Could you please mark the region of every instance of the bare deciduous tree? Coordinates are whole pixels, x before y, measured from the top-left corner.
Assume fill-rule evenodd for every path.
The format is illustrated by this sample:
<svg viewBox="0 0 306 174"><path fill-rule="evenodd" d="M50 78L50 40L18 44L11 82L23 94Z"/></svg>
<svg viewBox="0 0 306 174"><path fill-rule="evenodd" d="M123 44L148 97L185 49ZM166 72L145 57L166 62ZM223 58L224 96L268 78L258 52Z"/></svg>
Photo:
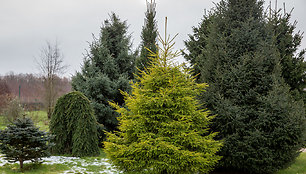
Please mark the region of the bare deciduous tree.
<svg viewBox="0 0 306 174"><path fill-rule="evenodd" d="M0 115L4 109L9 101L11 97L11 92L5 80L3 80L0 76Z"/></svg>
<svg viewBox="0 0 306 174"><path fill-rule="evenodd" d="M46 47L42 48L41 51L40 56L38 60L36 60L43 77L45 86L45 104L47 111L48 118L50 119L55 103L55 102L57 95L56 82L57 78L59 75L64 73L68 66L63 64L63 55L60 51L58 43L56 42L52 45L48 40L46 43Z"/></svg>

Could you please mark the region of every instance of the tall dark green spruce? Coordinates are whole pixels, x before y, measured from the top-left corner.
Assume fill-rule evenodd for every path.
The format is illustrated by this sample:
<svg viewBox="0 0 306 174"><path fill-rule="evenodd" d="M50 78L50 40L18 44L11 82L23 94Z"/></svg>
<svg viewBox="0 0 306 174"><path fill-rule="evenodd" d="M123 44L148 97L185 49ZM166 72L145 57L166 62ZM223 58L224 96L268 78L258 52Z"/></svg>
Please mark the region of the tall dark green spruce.
<svg viewBox="0 0 306 174"><path fill-rule="evenodd" d="M301 45L301 43L303 36L300 32L295 33L296 26L297 22L292 23L290 22L292 11L288 14L286 11L282 12L282 8L276 11L272 11L268 18L269 23L271 26L275 36L276 40L277 47L280 54L282 69L281 73L286 83L290 86L290 90L292 94L297 100L302 99L306 104L306 93L304 89L306 88L306 63L304 59L305 57L305 49L298 51L298 49Z"/></svg>
<svg viewBox="0 0 306 174"><path fill-rule="evenodd" d="M209 13L207 14L205 9L205 14L203 18L198 27L193 27L193 35L188 34L189 38L190 39L184 42L186 47L187 52L183 51L183 55L187 61L189 61L192 66L193 66L192 70L193 75L195 75L197 80L201 79L200 67L203 67L203 64L205 64L204 56L202 55L203 53L203 49L207 44L206 39L209 33L208 28L211 21L213 17L213 14Z"/></svg>
<svg viewBox="0 0 306 174"><path fill-rule="evenodd" d="M83 64L81 72L78 72L72 79L72 86L74 90L81 91L92 103L98 123L100 123L100 141L103 137L103 128L109 131L115 130L118 124L117 118L118 114L114 110L108 103L109 101L113 101L122 106L124 103L123 97L119 91L119 90L126 91L130 90L129 80L133 79L134 63L135 57L131 51L131 47L130 36L127 32L128 27L126 21L120 21L119 17L112 13L109 19L104 21L104 23L101 29L99 38L94 38L94 41L90 44L90 48Z"/></svg>
<svg viewBox="0 0 306 174"><path fill-rule="evenodd" d="M213 121L213 125L212 130L220 132L217 139L224 139L224 145L220 153L223 157L220 164L221 168L228 170L241 171L249 173L272 173L282 168L292 161L298 156L303 140L303 133L305 130L305 113L302 100L297 101L291 96L289 89L281 75L282 68L280 55L274 33L270 26L267 22L266 17L263 13L263 1L249 0L221 0L211 12L209 19L209 23L207 27L199 27L199 29L208 29L200 32L205 34L204 43L202 49L199 49L199 54L192 55L193 51L188 46L194 44L192 40L187 41L189 54L192 58L197 63L200 74L199 82L207 82L210 86L205 94L204 92L200 97L207 107L212 113L217 115ZM197 30L193 37L196 37Z"/></svg>
<svg viewBox="0 0 306 174"><path fill-rule="evenodd" d="M149 50L155 53L157 50L157 34L158 36L157 27L157 23L155 19L156 13L156 9L155 11L156 5L155 0L153 1L149 2L147 0L147 10L145 14L145 20L144 25L142 29L141 36L142 41L141 44L141 49L140 56L136 59L137 75L141 75L140 71L145 71L145 68L149 65L151 60L149 54L150 56L150 54Z"/></svg>
<svg viewBox="0 0 306 174"><path fill-rule="evenodd" d="M119 118L120 122L119 131L114 133L108 133L108 137L105 143L105 151L112 162L114 164L123 171L130 171L138 173L169 174L207 173L211 171L221 157L215 153L220 149L222 143L213 139L217 133L210 133L209 127L212 117L209 117L209 111L201 108L196 96L207 88L207 83L196 84L194 77L187 71L183 70L182 66L178 66L171 63L173 58L178 54L171 52L171 42L169 38L166 38L165 42L162 42L164 46L152 61L146 72L142 70L142 75L134 85L131 95L125 93L127 108L123 108L113 103L112 105L117 108L117 112L121 114Z"/></svg>

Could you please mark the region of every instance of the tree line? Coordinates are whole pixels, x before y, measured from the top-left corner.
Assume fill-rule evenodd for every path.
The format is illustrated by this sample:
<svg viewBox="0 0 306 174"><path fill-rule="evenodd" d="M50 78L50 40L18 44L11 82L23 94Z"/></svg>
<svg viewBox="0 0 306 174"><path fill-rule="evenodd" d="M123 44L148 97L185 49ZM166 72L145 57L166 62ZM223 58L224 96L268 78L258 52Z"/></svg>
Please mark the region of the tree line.
<svg viewBox="0 0 306 174"><path fill-rule="evenodd" d="M12 72L0 77L0 96L4 98L1 100L3 103L0 107L3 108L5 107L4 102L11 99L11 98L15 98L19 99L22 104L29 110L34 109L38 110L43 109L46 104L46 99L45 92L46 90L44 80L42 76L31 74L15 74ZM57 97L58 97L70 91L71 91L71 79L64 77L63 78L56 76L56 85Z"/></svg>

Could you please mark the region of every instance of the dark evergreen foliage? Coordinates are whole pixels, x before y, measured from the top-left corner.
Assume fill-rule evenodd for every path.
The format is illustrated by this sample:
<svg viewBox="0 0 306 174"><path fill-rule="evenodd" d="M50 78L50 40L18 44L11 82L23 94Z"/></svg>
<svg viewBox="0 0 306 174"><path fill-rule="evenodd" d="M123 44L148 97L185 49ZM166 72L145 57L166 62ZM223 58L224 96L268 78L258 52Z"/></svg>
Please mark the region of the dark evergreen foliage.
<svg viewBox="0 0 306 174"><path fill-rule="evenodd" d="M113 103L113 105L121 115L120 118L119 131L115 133L108 133L108 137L105 143L105 151L114 164L124 171L132 171L138 173L151 173L158 174L195 173L199 172L204 173L211 171L221 157L215 154L221 147L222 142L213 140L217 133L210 133L208 126L212 117L208 117L209 111L200 109L200 105L196 99L197 94L203 91L208 85L204 83L200 84L195 83L194 77L187 71L183 70L181 66L172 65L171 60L176 53L171 52L171 44L168 37L164 43L164 48L156 57L146 71L142 71L142 76L133 85L132 95L125 93L127 109Z"/></svg>
<svg viewBox="0 0 306 174"><path fill-rule="evenodd" d="M305 113L302 101L295 101L289 93L289 88L281 76L282 68L280 55L274 33L263 12L263 1L249 0L221 0L202 23L208 22L208 26L200 26L198 30L194 30L195 34L186 43L189 52L187 57L193 65L196 63L200 75L199 82L207 82L211 86L200 97L213 114L218 114L213 121L212 130L220 132L217 139L224 139L225 143L220 153L223 158L220 164L223 168L253 173L272 173L292 162L299 153L303 140L303 133L305 129ZM204 43L193 47L198 43Z"/></svg>
<svg viewBox="0 0 306 174"><path fill-rule="evenodd" d="M93 110L87 97L80 92L75 91L67 94L59 98L54 109L51 119L50 124L50 131L55 136L54 141L55 145L52 149L52 153L59 154L70 154L73 156L94 156L99 154L98 140L97 123Z"/></svg>
<svg viewBox="0 0 306 174"><path fill-rule="evenodd" d="M205 64L205 60L203 60L204 56L203 55L204 53L202 52L206 45L207 45L206 40L207 37L209 33L208 27L214 15L209 13L204 15L203 18L198 27L193 27L193 35L187 35L189 36L189 40L184 42L188 52L184 51L183 50L183 55L187 61L189 61L192 66L193 66L192 71L193 69L193 75L195 75L198 81L201 77L200 68L201 67L205 66L201 63Z"/></svg>
<svg viewBox="0 0 306 174"><path fill-rule="evenodd" d="M30 118L18 118L13 124L9 124L5 130L0 130L0 149L1 153L5 155L5 159L10 162L14 162L18 161L20 164L20 168L22 171L24 161L30 160L33 162L38 162L42 157L46 157L50 156L49 150L52 144L49 141L52 136L47 134L46 132L40 131L34 125Z"/></svg>
<svg viewBox="0 0 306 174"><path fill-rule="evenodd" d="M147 0L147 10L145 14L145 20L144 25L142 29L141 36L142 41L141 44L141 48L140 57L137 57L136 62L137 71L137 75L141 75L140 71L145 71L145 68L148 67L151 61L150 57L150 52L151 50L154 54L157 50L157 37L158 33L157 28L157 23L155 19L156 13L156 9L155 11L156 5L155 0L153 1L149 2Z"/></svg>
<svg viewBox="0 0 306 174"><path fill-rule="evenodd" d="M98 123L100 123L99 130L100 138L100 142L102 142L103 136L103 130L112 131L116 129L118 123L117 118L118 114L114 110L108 103L109 101L113 101L122 106L124 105L123 97L119 91L119 90L126 91L130 91L130 86L129 82L133 77L135 56L131 52L130 36L127 33L127 25L126 21L122 22L120 20L114 13L112 13L109 20L105 20L104 24L101 28L101 32L99 38L94 38L94 41L90 45L90 49L82 67L82 71L77 73L72 79L72 85L73 89L80 91L87 97L89 98L92 103Z"/></svg>
<svg viewBox="0 0 306 174"><path fill-rule="evenodd" d="M291 17L291 13L285 13L287 12L282 13L281 9L273 12L269 18L269 23L271 26L274 33L276 39L276 43L280 56L282 68L281 74L285 81L290 87L291 92L297 100L302 99L304 100L304 103L306 103L306 93L304 89L306 88L306 64L305 59L305 48L298 52L298 48L300 47L303 36L301 32L295 33L295 31L297 22L296 21L292 24L290 21Z"/></svg>

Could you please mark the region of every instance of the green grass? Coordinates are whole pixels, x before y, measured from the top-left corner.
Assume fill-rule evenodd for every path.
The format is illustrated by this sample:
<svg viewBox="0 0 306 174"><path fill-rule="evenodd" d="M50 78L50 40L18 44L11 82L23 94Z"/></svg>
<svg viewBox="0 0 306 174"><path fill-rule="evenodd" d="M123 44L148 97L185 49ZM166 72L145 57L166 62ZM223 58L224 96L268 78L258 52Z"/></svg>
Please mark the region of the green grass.
<svg viewBox="0 0 306 174"><path fill-rule="evenodd" d="M4 121L4 116L0 116L0 130L2 130L6 128L5 119Z"/></svg>
<svg viewBox="0 0 306 174"><path fill-rule="evenodd" d="M18 173L35 174L56 174L64 171L69 170L69 167L63 164L55 164L51 165L39 164L31 163L33 164L24 164L24 169L22 173L19 168L19 164L11 164L0 167L0 173L3 174L14 174Z"/></svg>
<svg viewBox="0 0 306 174"><path fill-rule="evenodd" d="M86 172L95 173L99 173L104 171L109 170L108 166L100 165L95 165L92 163L98 162L105 161L106 155L101 148L100 155L96 157L85 157L78 159L72 159L71 161L63 163L64 164L58 164L48 165L43 163L41 164L34 164L36 163L28 164L24 164L24 170L23 172L27 174L49 174L62 173L65 171L70 171L72 174L72 170L77 173L88 173ZM0 174L7 174L22 173L19 168L19 163L13 164L6 164L5 166L1 167L0 168Z"/></svg>
<svg viewBox="0 0 306 174"><path fill-rule="evenodd" d="M49 131L49 119L47 117L47 112L45 111L29 111L31 112L26 112L25 114L32 119L35 124L35 126L39 127L41 129L39 130L45 131Z"/></svg>
<svg viewBox="0 0 306 174"><path fill-rule="evenodd" d="M292 165L286 169L278 171L277 174L306 174L306 153L304 152L305 153L301 153L300 155Z"/></svg>
<svg viewBox="0 0 306 174"><path fill-rule="evenodd" d="M48 120L46 111L29 111L25 112L26 116L31 118L36 126L40 128L40 130L45 131L49 131L49 120ZM8 123L5 118L4 116L0 116L0 130L2 130L6 128L6 126Z"/></svg>

